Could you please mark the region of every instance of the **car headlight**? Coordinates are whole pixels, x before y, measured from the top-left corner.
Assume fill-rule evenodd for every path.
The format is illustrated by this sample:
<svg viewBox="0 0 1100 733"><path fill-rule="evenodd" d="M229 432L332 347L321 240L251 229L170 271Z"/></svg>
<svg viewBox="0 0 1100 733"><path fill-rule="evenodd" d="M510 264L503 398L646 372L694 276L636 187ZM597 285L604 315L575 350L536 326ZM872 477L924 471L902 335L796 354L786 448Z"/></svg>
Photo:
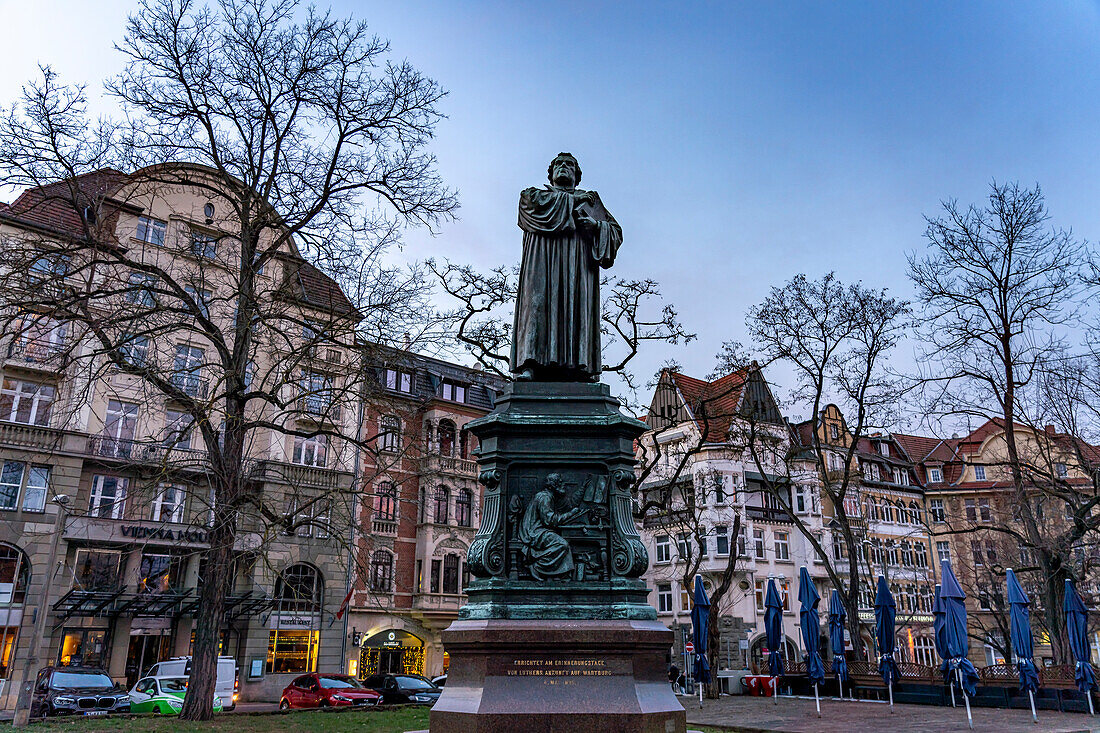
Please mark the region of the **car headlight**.
<svg viewBox="0 0 1100 733"><path fill-rule="evenodd" d="M75 703L75 699L71 697L59 696L53 699L54 704L65 705L71 705Z"/></svg>
<svg viewBox="0 0 1100 733"><path fill-rule="evenodd" d="M432 697L424 695L416 695L411 698L415 702L432 702Z"/></svg>
<svg viewBox="0 0 1100 733"><path fill-rule="evenodd" d="M344 702L352 702L352 699L347 697L340 694L333 694L332 697L333 700Z"/></svg>
<svg viewBox="0 0 1100 733"><path fill-rule="evenodd" d="M175 699L169 699L168 704L173 708L182 708L183 702Z"/></svg>

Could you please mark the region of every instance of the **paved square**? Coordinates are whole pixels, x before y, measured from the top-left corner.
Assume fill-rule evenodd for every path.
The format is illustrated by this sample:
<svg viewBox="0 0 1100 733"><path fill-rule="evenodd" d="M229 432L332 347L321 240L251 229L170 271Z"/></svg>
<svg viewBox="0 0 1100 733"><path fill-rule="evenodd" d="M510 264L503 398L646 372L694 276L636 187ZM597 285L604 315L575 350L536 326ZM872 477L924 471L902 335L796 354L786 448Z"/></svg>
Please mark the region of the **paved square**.
<svg viewBox="0 0 1100 733"><path fill-rule="evenodd" d="M813 699L781 698L775 705L770 697L729 696L716 701L706 700L701 711L697 701L686 697L680 698L686 710L689 725L708 725L728 727L748 733L755 731L781 731L805 733L870 733L900 731L916 733L943 733L968 730L965 709L922 705L895 705L893 711L884 703L839 701L823 698L821 703L822 717L817 718ZM1069 732L1100 730L1100 717L1092 717L1085 714L1039 711L1039 726L1032 723L1029 711L1013 709L973 708L974 732L979 733Z"/></svg>

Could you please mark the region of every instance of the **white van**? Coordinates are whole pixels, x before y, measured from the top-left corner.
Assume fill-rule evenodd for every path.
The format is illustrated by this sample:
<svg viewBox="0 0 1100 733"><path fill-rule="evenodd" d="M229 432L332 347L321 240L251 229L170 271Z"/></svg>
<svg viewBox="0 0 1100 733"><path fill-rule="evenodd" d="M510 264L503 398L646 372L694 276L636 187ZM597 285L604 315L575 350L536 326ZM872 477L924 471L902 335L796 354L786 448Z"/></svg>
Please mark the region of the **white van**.
<svg viewBox="0 0 1100 733"><path fill-rule="evenodd" d="M218 659L215 693L223 701L223 710L233 710L238 700L237 677L237 670L235 658L221 655ZM189 677L191 670L191 657L176 657L154 664L144 675L148 677L170 676L175 677Z"/></svg>

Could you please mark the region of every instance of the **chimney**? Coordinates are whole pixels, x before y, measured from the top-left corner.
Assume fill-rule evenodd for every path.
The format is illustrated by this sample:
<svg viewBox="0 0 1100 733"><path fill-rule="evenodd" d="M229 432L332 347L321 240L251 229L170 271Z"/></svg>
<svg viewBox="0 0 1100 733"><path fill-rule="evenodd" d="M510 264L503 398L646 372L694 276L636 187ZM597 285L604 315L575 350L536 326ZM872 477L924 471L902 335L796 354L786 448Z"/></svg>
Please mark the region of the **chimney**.
<svg viewBox="0 0 1100 733"><path fill-rule="evenodd" d="M411 345L411 338L410 334L407 330L403 335L404 350L408 350Z"/></svg>
<svg viewBox="0 0 1100 733"><path fill-rule="evenodd" d="M1048 435L1055 435L1056 431L1055 430L1055 425L1049 425L1044 426L1044 432Z"/></svg>

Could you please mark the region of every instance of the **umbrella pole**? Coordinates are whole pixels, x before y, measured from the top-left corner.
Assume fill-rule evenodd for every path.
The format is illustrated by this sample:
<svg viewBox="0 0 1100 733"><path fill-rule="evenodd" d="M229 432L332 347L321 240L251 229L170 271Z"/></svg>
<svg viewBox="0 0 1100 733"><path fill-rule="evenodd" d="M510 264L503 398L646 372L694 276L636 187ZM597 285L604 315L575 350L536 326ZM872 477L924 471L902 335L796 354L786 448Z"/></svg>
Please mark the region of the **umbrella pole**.
<svg viewBox="0 0 1100 733"><path fill-rule="evenodd" d="M817 710L817 714L819 718L821 717L820 702L819 696L818 685L816 684L814 685L815 697L815 702Z"/></svg>
<svg viewBox="0 0 1100 733"><path fill-rule="evenodd" d="M951 696L951 703L953 708L957 707L954 688L954 683L952 680L949 684Z"/></svg>
<svg viewBox="0 0 1100 733"><path fill-rule="evenodd" d="M698 686L699 688L699 702L700 710L703 706L703 684L700 682Z"/></svg>
<svg viewBox="0 0 1100 733"><path fill-rule="evenodd" d="M1038 722L1035 706L1033 691L1029 689L1029 697L1033 719L1033 722L1037 724Z"/></svg>
<svg viewBox="0 0 1100 733"><path fill-rule="evenodd" d="M777 677L772 677L773 699L773 704L777 705L778 703Z"/></svg>
<svg viewBox="0 0 1100 733"><path fill-rule="evenodd" d="M838 676L838 682L839 696L842 701L844 699L843 692L843 683L842 679Z"/></svg>
<svg viewBox="0 0 1100 733"><path fill-rule="evenodd" d="M893 700L892 689L892 684L887 684L888 690L890 710L890 712L892 715L894 711L893 708L894 704Z"/></svg>
<svg viewBox="0 0 1100 733"><path fill-rule="evenodd" d="M968 725L970 729L973 729L972 715L969 703L969 699L962 682L962 673L961 669L957 669L958 679L960 685L960 689L963 695L968 719Z"/></svg>
<svg viewBox="0 0 1100 733"><path fill-rule="evenodd" d="M1095 715L1092 697L1091 694L1091 688L1085 692L1088 699L1089 705L1090 715Z"/></svg>

